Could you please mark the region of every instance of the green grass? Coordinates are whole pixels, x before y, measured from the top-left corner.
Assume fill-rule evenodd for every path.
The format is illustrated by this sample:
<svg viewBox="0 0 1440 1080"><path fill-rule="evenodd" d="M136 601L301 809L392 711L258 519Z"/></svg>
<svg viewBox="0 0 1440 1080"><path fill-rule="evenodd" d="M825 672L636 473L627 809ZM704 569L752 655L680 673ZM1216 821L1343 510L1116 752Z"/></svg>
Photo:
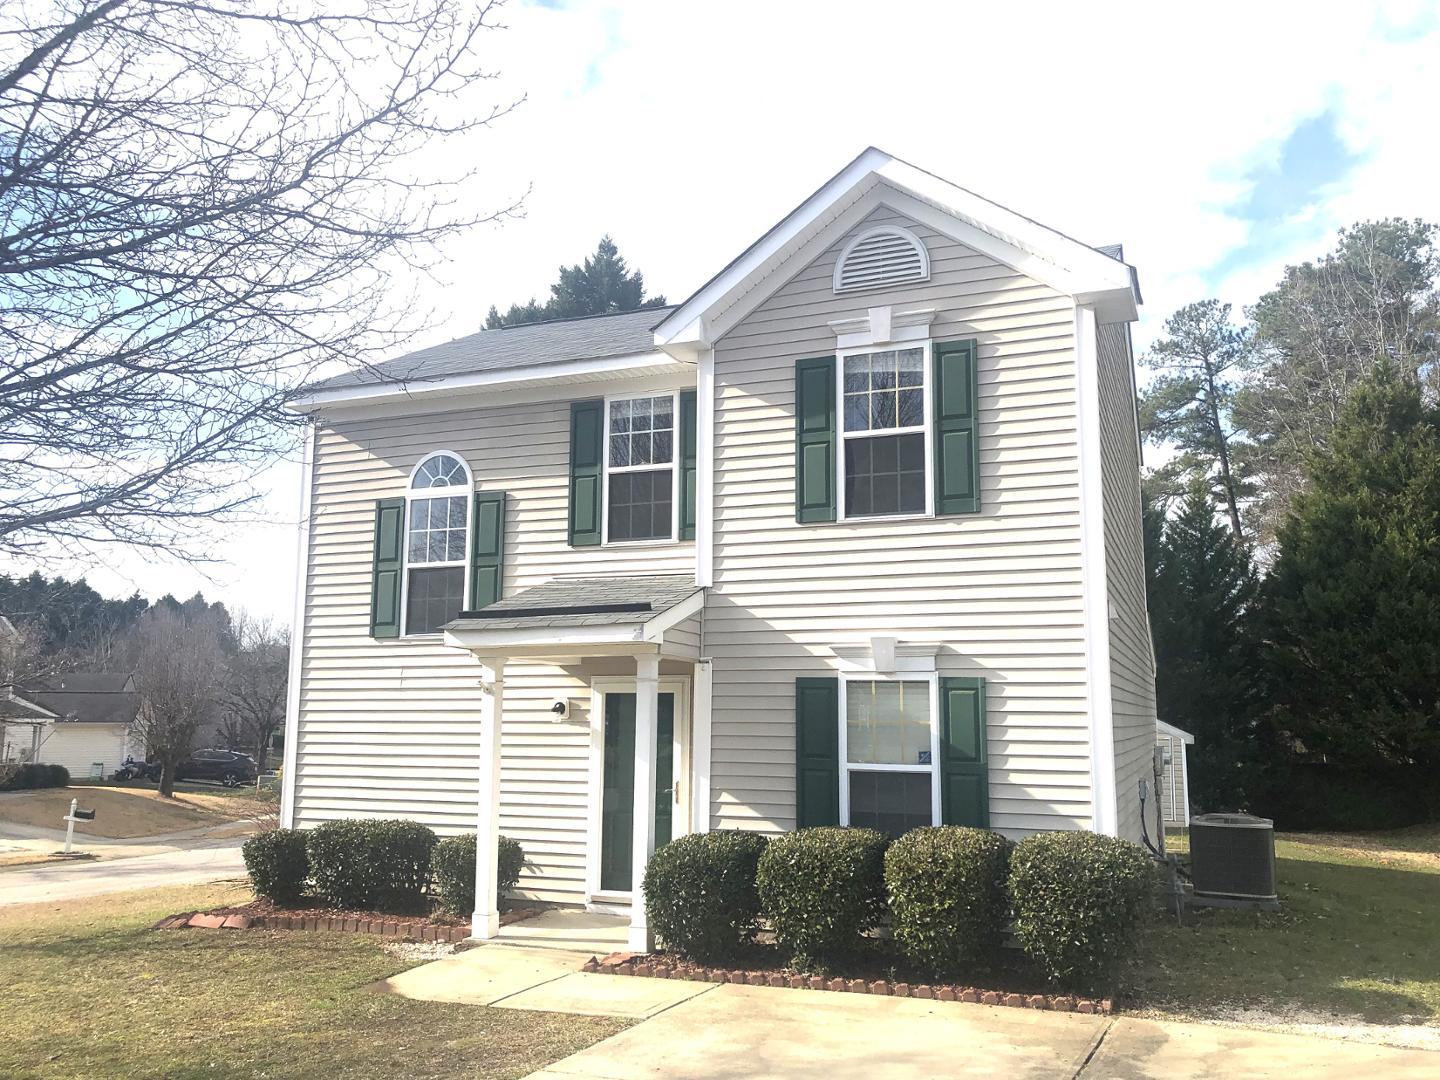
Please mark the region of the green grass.
<svg viewBox="0 0 1440 1080"><path fill-rule="evenodd" d="M519 1077L623 1029L624 1021L412 1001L363 988L410 965L387 956L375 941L357 936L256 931L148 930L149 924L172 912L233 902L247 895L231 886L177 888L0 909L0 1033L0 1075L8 1078L159 1077L175 1080L203 1077L338 1078Z"/></svg>
<svg viewBox="0 0 1440 1080"><path fill-rule="evenodd" d="M1440 1022L1440 853L1440 831L1433 827L1390 834L1288 835L1277 840L1277 886L1284 909L1279 913L1195 909L1179 927L1173 917L1157 920L1146 929L1142 964L1127 996L1132 1004L1180 1016L1204 1016L1222 1006L1287 1007L1357 1017L1375 1023Z"/></svg>

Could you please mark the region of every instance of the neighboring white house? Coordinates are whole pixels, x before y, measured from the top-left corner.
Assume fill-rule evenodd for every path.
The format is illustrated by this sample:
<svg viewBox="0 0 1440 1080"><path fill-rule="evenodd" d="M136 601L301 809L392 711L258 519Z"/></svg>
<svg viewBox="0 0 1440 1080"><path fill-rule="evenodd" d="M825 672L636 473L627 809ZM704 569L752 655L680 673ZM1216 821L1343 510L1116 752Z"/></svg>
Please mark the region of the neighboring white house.
<svg viewBox="0 0 1440 1080"><path fill-rule="evenodd" d="M1194 744L1194 736L1190 733L1157 719L1156 730L1157 743L1165 753L1165 766L1163 774L1164 789L1161 794L1161 803L1164 823L1167 828L1188 828L1190 824L1190 805L1188 783L1187 747Z"/></svg>
<svg viewBox="0 0 1440 1080"><path fill-rule="evenodd" d="M873 148L840 171L679 306L483 332L316 385L297 406L311 415L281 812L300 828L342 817L409 817L447 832L479 828L477 936L495 933L495 828L523 843L529 861L519 891L537 901L631 910L633 945L647 944L642 905L629 905L652 846L686 832L728 827L774 832L823 823L868 824L893 832L941 821L988 826L1015 838L1042 829L1087 829L1139 839L1138 781L1150 773L1156 718L1141 546L1138 437L1129 327L1141 298L1119 248L1093 248Z"/></svg>
<svg viewBox="0 0 1440 1080"><path fill-rule="evenodd" d="M74 779L82 779L97 774L107 776L129 756L144 758L143 747L134 744L130 730L140 702L131 675L110 673L69 673L27 683L21 691L24 699L48 711L54 718L39 732L39 745L31 761L63 765Z"/></svg>

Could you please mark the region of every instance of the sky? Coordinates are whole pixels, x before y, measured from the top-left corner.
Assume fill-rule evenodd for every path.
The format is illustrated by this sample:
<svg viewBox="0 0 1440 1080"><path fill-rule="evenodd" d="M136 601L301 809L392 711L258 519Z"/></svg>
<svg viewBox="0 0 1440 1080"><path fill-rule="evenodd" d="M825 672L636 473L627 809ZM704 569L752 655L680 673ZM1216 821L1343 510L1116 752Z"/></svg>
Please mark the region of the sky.
<svg viewBox="0 0 1440 1080"><path fill-rule="evenodd" d="M415 347L474 333L489 306L545 297L560 265L579 262L607 232L653 292L681 300L870 144L1091 244L1123 243L1146 298L1135 340L1142 350L1174 308L1212 295L1242 308L1275 282L1286 264L1321 255L1340 226L1383 215L1440 219L1440 144L1434 137L1434 108L1440 97L1440 2L1362 3L1050 4L747 2L510 2L480 48L496 79L481 89L495 100L526 99L495 125L433 152L477 168L470 196L494 208L525 195L523 215L451 241L437 275L420 285L430 325ZM103 563L50 563L45 572L82 575L105 595L194 593L287 622L293 609L300 471L294 456L269 470L257 519L219 529L202 542L213 562L193 567L149 554L106 551Z"/></svg>

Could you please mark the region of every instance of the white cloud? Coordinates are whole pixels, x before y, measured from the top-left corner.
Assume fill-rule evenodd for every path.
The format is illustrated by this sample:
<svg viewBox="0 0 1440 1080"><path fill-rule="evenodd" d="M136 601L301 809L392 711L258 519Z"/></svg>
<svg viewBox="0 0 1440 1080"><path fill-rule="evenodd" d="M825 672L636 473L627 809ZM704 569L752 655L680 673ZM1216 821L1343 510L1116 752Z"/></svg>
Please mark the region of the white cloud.
<svg viewBox="0 0 1440 1080"><path fill-rule="evenodd" d="M1285 261L1319 254L1314 249L1268 252L1264 266L1240 266L1211 286L1205 272L1247 242L1251 227L1234 212L1255 170L1276 162L1285 137L1304 119L1332 110L1342 138L1363 159L1316 207L1295 207L1329 230L1361 217L1398 213L1440 219L1431 111L1440 94L1437 5L1267 4L985 5L735 2L702 6L653 0L619 5L579 2L559 11L523 5L505 11L506 32L488 38L502 93L528 93L526 105L453 152L455 162L479 166L477 196L494 206L532 184L525 217L451 244L443 284L427 288L439 318L432 340L474 332L488 306L544 295L558 265L579 260L608 231L653 290L681 299L864 147L873 143L1090 243L1121 242L1140 271L1147 303L1138 338L1145 342L1170 309L1214 291L1241 306L1269 284ZM199 588L275 614L288 614L294 555L288 528L249 529L216 547L236 568L223 588L138 559L122 559L123 573L147 592ZM277 470L272 511L280 521L293 518L299 474L291 467Z"/></svg>

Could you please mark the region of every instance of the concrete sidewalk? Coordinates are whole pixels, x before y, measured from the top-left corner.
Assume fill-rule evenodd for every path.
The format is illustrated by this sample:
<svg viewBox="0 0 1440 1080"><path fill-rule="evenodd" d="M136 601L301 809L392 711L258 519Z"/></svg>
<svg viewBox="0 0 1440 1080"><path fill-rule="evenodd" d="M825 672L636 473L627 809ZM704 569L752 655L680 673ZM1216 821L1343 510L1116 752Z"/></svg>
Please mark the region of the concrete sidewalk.
<svg viewBox="0 0 1440 1080"><path fill-rule="evenodd" d="M886 997L583 973L577 970L587 957L584 953L510 946L485 946L418 967L375 985L375 990L414 998L537 1011L623 1016L641 1023L532 1075L531 1080L666 1078L814 1078L818 1080L918 1080L937 1076L1029 1078L1033 1080L1212 1077L1337 1080L1370 1074L1403 1080L1440 1076L1440 1054L1241 1029Z"/></svg>
<svg viewBox="0 0 1440 1080"><path fill-rule="evenodd" d="M82 896L170 885L200 883L245 876L242 851L243 838L201 842L189 848L114 860L58 863L34 867L22 867L0 872L0 905L74 899Z"/></svg>

